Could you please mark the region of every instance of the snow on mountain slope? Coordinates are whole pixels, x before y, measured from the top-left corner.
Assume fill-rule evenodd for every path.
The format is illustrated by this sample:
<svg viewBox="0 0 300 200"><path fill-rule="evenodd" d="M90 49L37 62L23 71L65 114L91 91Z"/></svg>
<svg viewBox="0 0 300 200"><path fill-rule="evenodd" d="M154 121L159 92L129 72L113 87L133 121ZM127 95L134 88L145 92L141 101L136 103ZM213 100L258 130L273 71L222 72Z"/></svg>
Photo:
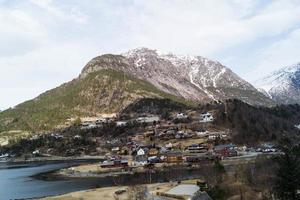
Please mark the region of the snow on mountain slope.
<svg viewBox="0 0 300 200"><path fill-rule="evenodd" d="M166 92L192 100L205 102L213 100L222 100L232 98L240 99L248 103L256 105L271 105L273 102L267 97L261 93L254 87L234 73L228 68L219 63L200 56L166 54L160 53L155 50L144 48L137 48L129 51L121 55L115 55L115 59L109 58L108 60L105 56L100 56L93 59L86 65L82 72L81 76L83 76L87 73L104 68L112 68L116 70L119 70L150 82L158 88Z"/></svg>
<svg viewBox="0 0 300 200"><path fill-rule="evenodd" d="M272 73L264 78L260 79L261 80L256 81L255 85L259 88L262 88L272 99L278 103L285 104L287 104L300 103L300 63L294 65L286 67Z"/></svg>

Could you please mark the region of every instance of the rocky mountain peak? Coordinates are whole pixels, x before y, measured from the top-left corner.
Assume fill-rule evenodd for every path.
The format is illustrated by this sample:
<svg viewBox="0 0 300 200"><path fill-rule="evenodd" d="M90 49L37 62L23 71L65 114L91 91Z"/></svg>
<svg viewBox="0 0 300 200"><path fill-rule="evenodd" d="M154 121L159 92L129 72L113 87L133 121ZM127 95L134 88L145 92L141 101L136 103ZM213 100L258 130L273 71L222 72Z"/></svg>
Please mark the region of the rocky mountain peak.
<svg viewBox="0 0 300 200"><path fill-rule="evenodd" d="M300 63L295 64L290 66L287 66L281 69L271 73L271 74L261 79L256 81L256 86L265 90L267 94L275 100L276 102L285 104L296 103L300 103Z"/></svg>
<svg viewBox="0 0 300 200"><path fill-rule="evenodd" d="M136 48L128 51L122 54L125 57L134 57L138 55L141 56L158 56L158 51L153 49L151 49L144 47L138 47L140 48Z"/></svg>
<svg viewBox="0 0 300 200"><path fill-rule="evenodd" d="M80 77L85 77L86 74L103 69L111 69L124 72L125 73L147 81L154 85L159 89L165 92L191 100L204 101L221 100L231 98L238 98L250 104L269 104L271 103L270 99L258 91L250 84L241 78L229 69L218 62L200 56L186 55L178 55L171 53L162 53L158 51L143 47L141 48L134 49L119 55L108 54L96 57L89 62L84 68Z"/></svg>

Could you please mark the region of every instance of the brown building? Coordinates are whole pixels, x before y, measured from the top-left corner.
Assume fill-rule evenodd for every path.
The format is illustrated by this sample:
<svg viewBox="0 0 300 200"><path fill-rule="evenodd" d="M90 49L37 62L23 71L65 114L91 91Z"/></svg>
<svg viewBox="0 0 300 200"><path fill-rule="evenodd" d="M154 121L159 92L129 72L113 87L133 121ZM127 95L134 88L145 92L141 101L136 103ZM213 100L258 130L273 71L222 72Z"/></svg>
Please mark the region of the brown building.
<svg viewBox="0 0 300 200"><path fill-rule="evenodd" d="M157 156L159 152L156 148L151 148L148 153L149 156Z"/></svg>
<svg viewBox="0 0 300 200"><path fill-rule="evenodd" d="M183 162L183 157L181 152L168 152L166 156L167 158L167 162L170 163L179 163Z"/></svg>

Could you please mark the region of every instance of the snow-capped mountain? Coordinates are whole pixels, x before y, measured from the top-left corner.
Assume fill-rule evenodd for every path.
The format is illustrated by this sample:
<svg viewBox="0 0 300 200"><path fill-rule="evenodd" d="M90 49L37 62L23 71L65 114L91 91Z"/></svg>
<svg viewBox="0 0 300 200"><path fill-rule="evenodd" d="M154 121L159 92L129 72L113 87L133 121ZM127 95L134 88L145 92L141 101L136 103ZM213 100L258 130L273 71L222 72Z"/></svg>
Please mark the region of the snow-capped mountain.
<svg viewBox="0 0 300 200"><path fill-rule="evenodd" d="M271 98L278 103L283 104L289 104L300 103L300 63L294 64L296 65L286 67L274 72L267 76L257 81L256 81L255 85L259 88L263 89L266 93Z"/></svg>
<svg viewBox="0 0 300 200"><path fill-rule="evenodd" d="M115 55L114 59L101 56L92 59L84 68L81 75L83 77L90 72L108 68L125 72L126 73L148 81L154 85L159 89L166 92L192 100L201 101L222 100L232 98L237 98L251 104L260 105L269 105L273 103L270 99L257 90L257 89L234 73L228 68L219 63L200 56L196 56L168 54L159 53L158 51L145 48L137 48L129 51L121 55Z"/></svg>

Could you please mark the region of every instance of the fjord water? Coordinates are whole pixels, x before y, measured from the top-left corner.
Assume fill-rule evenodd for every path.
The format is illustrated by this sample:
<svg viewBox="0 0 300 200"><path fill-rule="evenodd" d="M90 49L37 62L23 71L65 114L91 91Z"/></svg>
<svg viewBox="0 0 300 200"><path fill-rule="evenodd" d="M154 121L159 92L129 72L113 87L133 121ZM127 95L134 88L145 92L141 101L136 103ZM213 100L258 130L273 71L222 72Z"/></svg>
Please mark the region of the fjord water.
<svg viewBox="0 0 300 200"><path fill-rule="evenodd" d="M40 180L30 177L37 174L55 170L73 165L75 163L40 163L19 165L3 163L0 163L0 200L20 199L24 199L28 198L49 196L61 194L81 190L92 188L96 186L96 181L89 179L87 180L83 179L61 180L50 181Z"/></svg>
<svg viewBox="0 0 300 200"><path fill-rule="evenodd" d="M53 176L50 173L45 176L39 176L31 177L41 173L49 172L79 164L78 162L72 161L73 162L53 163L49 163L49 162L20 165L0 163L0 200L19 199L42 197L63 194L76 191L89 189L99 187L107 187L119 185L123 185L153 183L184 180L189 179L194 179L202 177L205 172L206 174L210 165L190 169L173 167L169 168L165 171L145 172L130 174L124 174L116 176L111 175L111 176L86 177L74 178L61 178ZM85 163L91 163L86 161L85 161Z"/></svg>

